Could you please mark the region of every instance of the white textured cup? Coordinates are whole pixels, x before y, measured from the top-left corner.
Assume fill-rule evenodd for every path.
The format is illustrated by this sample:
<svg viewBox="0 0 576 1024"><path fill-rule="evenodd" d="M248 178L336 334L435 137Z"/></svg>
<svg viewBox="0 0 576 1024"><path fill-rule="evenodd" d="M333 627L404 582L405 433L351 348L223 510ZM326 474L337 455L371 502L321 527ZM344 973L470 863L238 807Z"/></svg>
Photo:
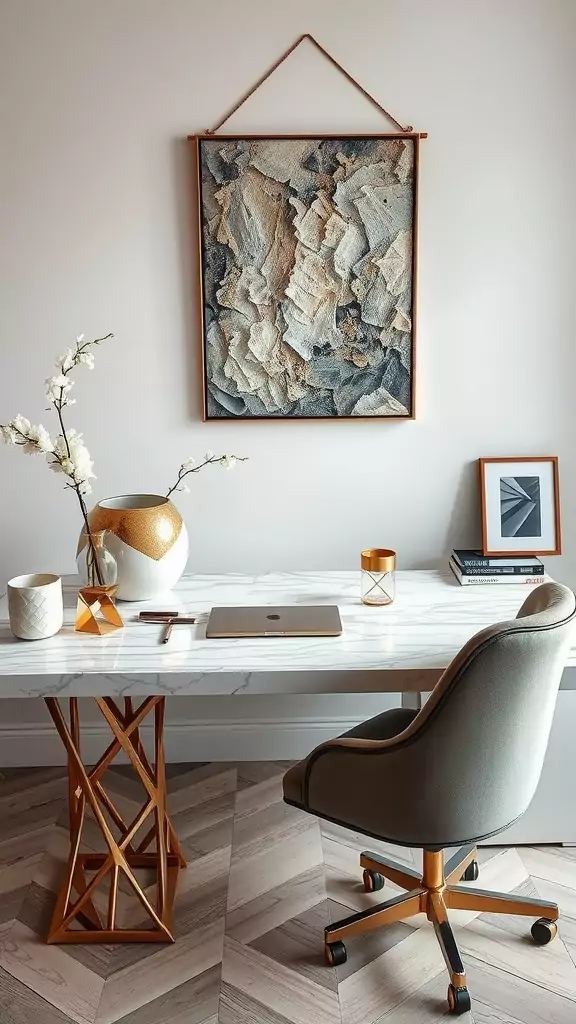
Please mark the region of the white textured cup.
<svg viewBox="0 0 576 1024"><path fill-rule="evenodd" d="M63 622L63 603L61 578L53 574L28 574L13 578L8 584L8 602L10 627L14 635L23 640L38 640L50 637L61 629Z"/></svg>

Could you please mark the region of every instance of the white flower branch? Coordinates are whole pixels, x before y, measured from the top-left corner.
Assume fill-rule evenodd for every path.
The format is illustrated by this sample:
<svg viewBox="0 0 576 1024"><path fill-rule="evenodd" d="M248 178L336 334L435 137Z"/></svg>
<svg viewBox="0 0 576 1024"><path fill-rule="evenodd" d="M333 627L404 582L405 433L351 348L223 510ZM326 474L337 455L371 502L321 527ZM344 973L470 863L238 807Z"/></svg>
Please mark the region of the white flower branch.
<svg viewBox="0 0 576 1024"><path fill-rule="evenodd" d="M83 364L92 370L94 366L94 355L89 349L114 336L110 333L104 337L84 342L84 335L77 336L75 348L69 350L55 362L59 373L46 379L46 394L57 415L61 433L53 441L43 424L34 425L20 413L7 424L0 426L0 433L4 441L21 447L26 454L45 454L50 468L57 473L63 473L70 481L65 485L76 492L84 522L90 556L99 584L104 582L91 535L87 509L84 498L91 493L92 487L90 481L95 478L91 456L83 441L83 435L72 429L66 430L63 418L63 409L76 401L68 396L74 384L69 375L73 368Z"/></svg>
<svg viewBox="0 0 576 1024"><path fill-rule="evenodd" d="M180 467L176 482L169 489L166 494L166 498L176 491L187 493L191 492L189 486L183 482L188 475L198 472L206 466L213 464L218 464L225 468L230 470L234 468L237 462L249 461L247 458L239 457L232 455L215 456L213 452L209 451L205 453L203 461L197 464L193 457L189 457Z"/></svg>

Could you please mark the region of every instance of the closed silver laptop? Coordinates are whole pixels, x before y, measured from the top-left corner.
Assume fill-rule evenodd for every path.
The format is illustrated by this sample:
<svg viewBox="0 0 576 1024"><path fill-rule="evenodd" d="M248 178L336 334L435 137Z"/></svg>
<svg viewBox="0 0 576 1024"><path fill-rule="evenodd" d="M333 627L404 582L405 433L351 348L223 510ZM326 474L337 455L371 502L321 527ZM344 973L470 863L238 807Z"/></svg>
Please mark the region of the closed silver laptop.
<svg viewBox="0 0 576 1024"><path fill-rule="evenodd" d="M343 631L338 607L329 605L323 606L301 606L267 607L215 607L211 610L205 635L209 638L256 637L339 636Z"/></svg>

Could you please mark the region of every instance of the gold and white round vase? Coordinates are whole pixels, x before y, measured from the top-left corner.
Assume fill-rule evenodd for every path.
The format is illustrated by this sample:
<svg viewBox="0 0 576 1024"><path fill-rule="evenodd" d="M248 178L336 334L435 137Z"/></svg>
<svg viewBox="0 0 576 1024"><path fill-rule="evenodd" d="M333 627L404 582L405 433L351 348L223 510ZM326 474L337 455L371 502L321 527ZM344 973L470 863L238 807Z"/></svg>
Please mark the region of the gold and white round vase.
<svg viewBox="0 0 576 1024"><path fill-rule="evenodd" d="M132 494L105 499L99 502L89 514L89 523L92 532L106 531L105 545L117 562L117 600L144 601L160 596L172 588L180 578L186 566L189 549L187 529L178 510L167 497L150 494Z"/></svg>

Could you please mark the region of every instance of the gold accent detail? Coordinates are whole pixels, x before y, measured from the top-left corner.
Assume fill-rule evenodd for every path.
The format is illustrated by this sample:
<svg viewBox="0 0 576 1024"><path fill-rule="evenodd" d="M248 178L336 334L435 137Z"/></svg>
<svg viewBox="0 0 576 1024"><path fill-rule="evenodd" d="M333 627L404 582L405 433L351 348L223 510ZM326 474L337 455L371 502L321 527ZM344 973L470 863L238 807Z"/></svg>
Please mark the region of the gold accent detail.
<svg viewBox="0 0 576 1024"><path fill-rule="evenodd" d="M460 877L470 862L477 858L477 850L463 851L457 867L452 867L446 880L445 876L443 851L423 850L423 870L421 879L401 870L401 865L378 854L361 853L360 866L377 872L408 891L404 894L352 917L347 921L335 922L324 929L326 955L329 959L328 944L406 919L423 912L434 926L447 963L451 984L456 988L466 988L466 974L453 970L453 966L460 966L457 959L450 965L452 958L444 946L442 934L448 921L448 909L460 909L482 913L501 913L539 918L543 917L555 923L559 914L558 905L540 900L521 900L512 896L450 885L451 880Z"/></svg>
<svg viewBox="0 0 576 1024"><path fill-rule="evenodd" d="M68 754L70 853L65 877L57 899L47 939L48 943L173 942L173 904L179 870L186 865L176 834L166 811L166 789L163 735L165 697L146 697L135 711L130 698L125 698L123 713L111 698L94 698L113 734L113 740L96 765L89 771L83 764L79 748L80 733L77 698L70 698L70 727L66 722L57 698L46 698L46 704ZM120 750L126 754L147 793L145 802L131 823L127 824L104 789L101 779ZM116 926L118 887L127 881L151 920L151 928L123 929ZM80 853L86 803L90 808L108 849L107 853ZM142 744L139 729L145 717L154 710L155 768L151 766ZM156 897L153 901L133 873L143 869L156 873ZM105 879L109 879L107 914L97 911L93 898ZM154 817L154 823L137 846L138 834L149 815ZM110 819L116 827L118 835L113 835ZM96 872L89 882L85 872ZM154 840L155 850L147 851Z"/></svg>
<svg viewBox="0 0 576 1024"><path fill-rule="evenodd" d="M367 571L385 573L394 571L395 568L396 554L393 550L387 549L366 549L361 552L361 568Z"/></svg>
<svg viewBox="0 0 576 1024"><path fill-rule="evenodd" d="M172 547L180 535L183 522L181 515L169 499L156 506L144 508L112 509L97 505L89 514L89 523L92 532L110 531L130 547L155 560L160 560Z"/></svg>
<svg viewBox="0 0 576 1024"><path fill-rule="evenodd" d="M481 913L500 913L539 918L543 916L552 921L556 921L559 916L559 908L554 904L542 904L541 900L522 902L515 900L513 896L502 894L484 892L449 886L445 892L445 898L448 906L454 909L474 911Z"/></svg>
<svg viewBox="0 0 576 1024"><path fill-rule="evenodd" d="M388 907L384 905L382 910L377 913L372 912L367 918L360 918L349 924L340 927L336 924L329 926L325 931L326 941L331 943L358 934L362 934L368 931L395 923L425 911L426 890L417 888L410 892L406 893L403 900Z"/></svg>
<svg viewBox="0 0 576 1024"><path fill-rule="evenodd" d="M384 877L398 886L408 891L415 887L417 883L413 876L400 870L397 866L386 865L386 873ZM365 869L384 875L384 871L378 859L372 859L363 852L360 859L360 866Z"/></svg>
<svg viewBox="0 0 576 1024"><path fill-rule="evenodd" d="M116 584L111 586L104 586L86 587L79 590L78 596L75 626L76 631L100 635L104 635L124 626L124 623L113 601L117 588Z"/></svg>
<svg viewBox="0 0 576 1024"><path fill-rule="evenodd" d="M442 891L446 884L444 876L444 860L442 851L433 851L423 850L423 868L422 885L427 889L433 891Z"/></svg>

